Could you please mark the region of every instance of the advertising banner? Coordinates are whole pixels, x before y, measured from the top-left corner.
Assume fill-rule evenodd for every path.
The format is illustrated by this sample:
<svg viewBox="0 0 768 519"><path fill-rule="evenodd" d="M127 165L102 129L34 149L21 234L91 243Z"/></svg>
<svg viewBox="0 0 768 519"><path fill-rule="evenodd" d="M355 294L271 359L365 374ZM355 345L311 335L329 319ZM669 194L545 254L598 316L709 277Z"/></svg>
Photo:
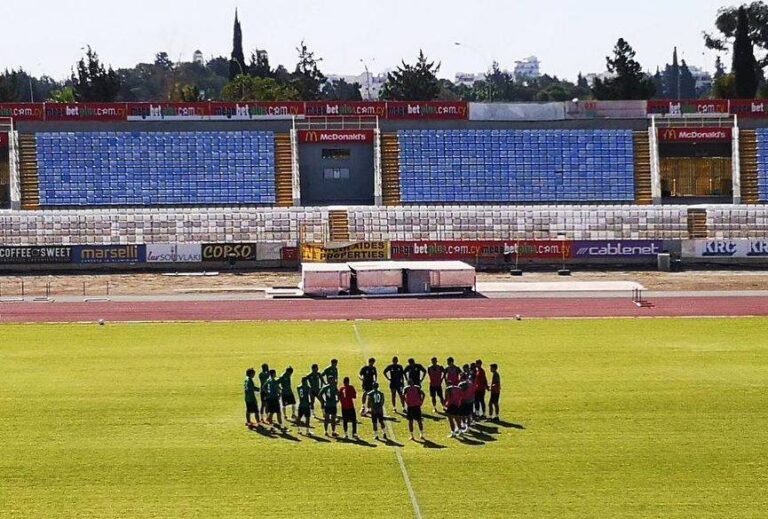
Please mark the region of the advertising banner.
<svg viewBox="0 0 768 519"><path fill-rule="evenodd" d="M9 136L7 132L0 132L0 148L4 149L9 147Z"/></svg>
<svg viewBox="0 0 768 519"><path fill-rule="evenodd" d="M255 103L240 103L218 102L213 102L209 104L209 114L208 119L215 120L250 120L252 117L253 108L255 107Z"/></svg>
<svg viewBox="0 0 768 519"><path fill-rule="evenodd" d="M366 102L362 101L358 102L348 101L319 101L317 102L307 102L305 106L305 115L310 116L349 117L377 117L382 118L386 117L386 103L372 101Z"/></svg>
<svg viewBox="0 0 768 519"><path fill-rule="evenodd" d="M469 107L467 102L414 102L398 101L396 102L387 102L387 118L392 119L421 120L464 120L469 118Z"/></svg>
<svg viewBox="0 0 768 519"><path fill-rule="evenodd" d="M259 102L252 105L251 114L252 118L281 119L289 119L293 117L299 117L304 115L305 111L305 103L296 101L287 101L285 102Z"/></svg>
<svg viewBox="0 0 768 519"><path fill-rule="evenodd" d="M50 121L122 121L126 120L126 105L114 103L73 103L69 104L57 103L45 103L45 120Z"/></svg>
<svg viewBox="0 0 768 519"><path fill-rule="evenodd" d="M664 250L664 245L662 240L612 240L610 241L577 241L573 243L573 258L580 259L640 258L654 258Z"/></svg>
<svg viewBox="0 0 768 519"><path fill-rule="evenodd" d="M143 245L85 245L73 247L73 259L74 263L83 264L123 264L144 263L146 259L146 247Z"/></svg>
<svg viewBox="0 0 768 519"><path fill-rule="evenodd" d="M72 262L73 256L73 247L67 246L0 246L0 264L68 264Z"/></svg>
<svg viewBox="0 0 768 519"><path fill-rule="evenodd" d="M661 128L657 129L659 142L676 143L709 142L709 143L720 142L730 142L732 139L732 128Z"/></svg>
<svg viewBox="0 0 768 519"><path fill-rule="evenodd" d="M566 119L644 119L647 115L647 106L646 101L605 101L579 100L566 102Z"/></svg>
<svg viewBox="0 0 768 519"><path fill-rule="evenodd" d="M730 113L733 115L737 115L743 118L763 118L768 117L768 103L764 100L732 100L730 103Z"/></svg>
<svg viewBox="0 0 768 519"><path fill-rule="evenodd" d="M202 262L225 262L234 261L238 262L247 261L256 261L257 257L257 248L255 243L221 243L217 244L202 244Z"/></svg>
<svg viewBox="0 0 768 519"><path fill-rule="evenodd" d="M506 255L516 256L522 259L569 259L572 255L573 243L569 241L538 241L524 240L515 241L395 241L391 243L392 260L458 260L473 261L484 258L493 258L500 260Z"/></svg>
<svg viewBox="0 0 768 519"><path fill-rule="evenodd" d="M257 252L256 256L259 261L277 261L281 260L281 251L283 247L283 244L279 242L270 242L268 243L257 243Z"/></svg>
<svg viewBox="0 0 768 519"><path fill-rule="evenodd" d="M328 263L358 261L378 261L390 259L390 247L389 242L380 241L382 242L360 242L335 246L319 244L302 244L301 251L302 262L313 263Z"/></svg>
<svg viewBox="0 0 768 519"><path fill-rule="evenodd" d="M685 114L729 114L729 100L681 100L677 101L659 100L649 100L647 103L647 115L681 116Z"/></svg>
<svg viewBox="0 0 768 519"><path fill-rule="evenodd" d="M726 239L692 240L684 241L682 249L684 257L697 258L764 258L768 259L768 238L763 239Z"/></svg>
<svg viewBox="0 0 768 519"><path fill-rule="evenodd" d="M0 103L0 117L7 117L12 118L16 121L41 121L45 120L45 112L43 103Z"/></svg>
<svg viewBox="0 0 768 519"><path fill-rule="evenodd" d="M565 117L565 105L562 103L469 103L469 119L477 121L546 121L563 120Z"/></svg>
<svg viewBox="0 0 768 519"><path fill-rule="evenodd" d="M133 121L140 120L165 120L172 121L195 120L202 120L206 118L210 115L210 107L209 103L197 102L199 103L127 103L127 119Z"/></svg>
<svg viewBox="0 0 768 519"><path fill-rule="evenodd" d="M373 144L374 140L374 132L371 130L301 130L297 133L300 144Z"/></svg>
<svg viewBox="0 0 768 519"><path fill-rule="evenodd" d="M146 247L146 263L198 263L202 262L202 248L201 244L148 244Z"/></svg>
<svg viewBox="0 0 768 519"><path fill-rule="evenodd" d="M285 262L292 262L297 263L299 260L299 247L283 247L281 250L281 260Z"/></svg>

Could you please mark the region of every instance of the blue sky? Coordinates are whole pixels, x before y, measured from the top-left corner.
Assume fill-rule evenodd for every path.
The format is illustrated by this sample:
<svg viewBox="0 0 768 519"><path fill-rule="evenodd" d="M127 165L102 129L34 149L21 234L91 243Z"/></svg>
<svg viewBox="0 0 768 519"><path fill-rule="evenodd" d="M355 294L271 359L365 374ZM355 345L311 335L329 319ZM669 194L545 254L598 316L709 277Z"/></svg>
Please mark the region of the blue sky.
<svg viewBox="0 0 768 519"><path fill-rule="evenodd" d="M116 67L128 66L140 61L151 61L156 51L166 50L173 60L190 60L194 50L199 48L207 56L230 53L233 15L236 5L240 8L246 52L257 46L268 50L273 63L295 64L295 47L303 37L324 61L321 69L327 73L360 73L364 59L375 72L394 67L402 57L411 61L421 47L428 56L442 61L441 77L452 77L458 71L474 72L486 69L492 58L511 68L516 60L534 54L543 61L543 71L572 79L580 72L604 71L605 57L619 36L624 37L633 45L644 68L653 69L669 60L675 44L690 64L713 69L715 53L705 52L701 32L711 29L718 8L725 5L722 0L651 0L630 2L599 0L439 0L391 0L374 2L361 0L218 1L184 0L133 0L129 2L83 0L0 0L4 45L0 46L0 68L21 66L37 74L44 71L57 78L64 78L86 44L91 44L104 60Z"/></svg>

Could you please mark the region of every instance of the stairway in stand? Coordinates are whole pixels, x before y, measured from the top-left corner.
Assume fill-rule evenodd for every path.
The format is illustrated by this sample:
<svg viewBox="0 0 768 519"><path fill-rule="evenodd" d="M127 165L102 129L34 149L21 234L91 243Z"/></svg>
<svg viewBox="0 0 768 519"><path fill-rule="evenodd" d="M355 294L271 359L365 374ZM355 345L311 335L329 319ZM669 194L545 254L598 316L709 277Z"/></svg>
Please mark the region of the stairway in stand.
<svg viewBox="0 0 768 519"><path fill-rule="evenodd" d="M740 130L739 135L739 140L741 176L741 202L744 204L757 204L759 200L758 181L758 166L757 138L755 130Z"/></svg>
<svg viewBox="0 0 768 519"><path fill-rule="evenodd" d="M289 134L276 134L275 138L276 178L276 205L279 207L293 207L292 150L290 136Z"/></svg>
<svg viewBox="0 0 768 519"><path fill-rule="evenodd" d="M651 159L649 137L648 132L634 132L634 160L635 182L635 204L640 205L652 205Z"/></svg>
<svg viewBox="0 0 768 519"><path fill-rule="evenodd" d="M32 134L19 134L19 148L20 182L21 208L25 210L35 210L40 208L39 182L35 136Z"/></svg>
<svg viewBox="0 0 768 519"><path fill-rule="evenodd" d="M398 135L393 133L388 134L382 134L381 138L382 178L382 192L383 204L386 206L397 206L401 205L399 156L400 152Z"/></svg>
<svg viewBox="0 0 768 519"><path fill-rule="evenodd" d="M706 209L688 209L688 231L690 239L704 239L708 237L707 213Z"/></svg>
<svg viewBox="0 0 768 519"><path fill-rule="evenodd" d="M348 214L346 210L329 210L329 233L331 242L348 242L350 239Z"/></svg>

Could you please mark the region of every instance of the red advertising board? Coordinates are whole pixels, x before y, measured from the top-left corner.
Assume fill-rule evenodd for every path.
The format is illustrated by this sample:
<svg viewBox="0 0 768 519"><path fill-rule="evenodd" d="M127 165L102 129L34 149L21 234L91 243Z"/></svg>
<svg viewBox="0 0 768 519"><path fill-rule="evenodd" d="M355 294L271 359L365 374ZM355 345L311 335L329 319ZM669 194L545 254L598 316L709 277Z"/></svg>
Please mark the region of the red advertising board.
<svg viewBox="0 0 768 519"><path fill-rule="evenodd" d="M9 147L9 137L7 132L0 132L0 148L4 149Z"/></svg>
<svg viewBox="0 0 768 519"><path fill-rule="evenodd" d="M127 103L127 116L128 120L198 120L206 117L210 115L210 103L198 102L200 103Z"/></svg>
<svg viewBox="0 0 768 519"><path fill-rule="evenodd" d="M472 261L485 258L498 258L507 255L517 256L521 259L554 259L571 258L573 253L572 241L532 241L528 240L514 241L416 241L391 241L391 256L393 260L463 260Z"/></svg>
<svg viewBox="0 0 768 519"><path fill-rule="evenodd" d="M122 121L126 120L126 106L123 104L111 103L73 103L69 104L57 103L45 103L45 120L50 121Z"/></svg>
<svg viewBox="0 0 768 519"><path fill-rule="evenodd" d="M299 143L304 144L372 144L374 141L374 134L373 130L302 130L298 132Z"/></svg>
<svg viewBox="0 0 768 519"><path fill-rule="evenodd" d="M710 142L708 143L721 142L730 142L732 139L732 128L726 128L717 127L713 128L658 128L658 137L660 142L677 143Z"/></svg>
<svg viewBox="0 0 768 519"><path fill-rule="evenodd" d="M0 117L9 117L16 121L41 121L45 120L45 112L43 103L0 103Z"/></svg>
<svg viewBox="0 0 768 519"><path fill-rule="evenodd" d="M255 103L252 112L252 117L277 118L288 118L301 116L305 114L305 103L297 101L285 101L283 102L261 102Z"/></svg>
<svg viewBox="0 0 768 519"><path fill-rule="evenodd" d="M382 118L386 117L386 103L382 102L361 102L339 101L320 101L316 102L307 102L305 112L307 116L367 117L377 117Z"/></svg>
<svg viewBox="0 0 768 519"><path fill-rule="evenodd" d="M732 100L730 103L730 114L745 118L761 118L768 117L768 101L764 100Z"/></svg>
<svg viewBox="0 0 768 519"><path fill-rule="evenodd" d="M255 103L241 103L219 102L211 102L209 105L209 117L216 119L221 119L244 120L250 119Z"/></svg>
<svg viewBox="0 0 768 519"><path fill-rule="evenodd" d="M729 100L679 100L675 101L665 100L649 100L647 103L647 111L648 115L659 115L678 116L686 114L729 114Z"/></svg>
<svg viewBox="0 0 768 519"><path fill-rule="evenodd" d="M412 102L398 101L396 102L387 102L387 118L392 119L407 119L424 120L422 119L462 120L467 119L469 114L468 105L466 102Z"/></svg>

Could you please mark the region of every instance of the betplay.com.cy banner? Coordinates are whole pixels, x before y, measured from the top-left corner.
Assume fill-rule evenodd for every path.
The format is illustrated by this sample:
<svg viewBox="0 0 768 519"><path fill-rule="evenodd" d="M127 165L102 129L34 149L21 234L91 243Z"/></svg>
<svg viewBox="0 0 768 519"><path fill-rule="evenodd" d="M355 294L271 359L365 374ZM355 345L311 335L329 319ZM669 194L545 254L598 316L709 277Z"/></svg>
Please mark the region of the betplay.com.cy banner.
<svg viewBox="0 0 768 519"><path fill-rule="evenodd" d="M302 262L311 263L330 263L354 261L380 261L390 259L390 249L389 242L380 241L382 242L362 242L347 244L342 244L338 246L319 244L303 244L301 250Z"/></svg>

